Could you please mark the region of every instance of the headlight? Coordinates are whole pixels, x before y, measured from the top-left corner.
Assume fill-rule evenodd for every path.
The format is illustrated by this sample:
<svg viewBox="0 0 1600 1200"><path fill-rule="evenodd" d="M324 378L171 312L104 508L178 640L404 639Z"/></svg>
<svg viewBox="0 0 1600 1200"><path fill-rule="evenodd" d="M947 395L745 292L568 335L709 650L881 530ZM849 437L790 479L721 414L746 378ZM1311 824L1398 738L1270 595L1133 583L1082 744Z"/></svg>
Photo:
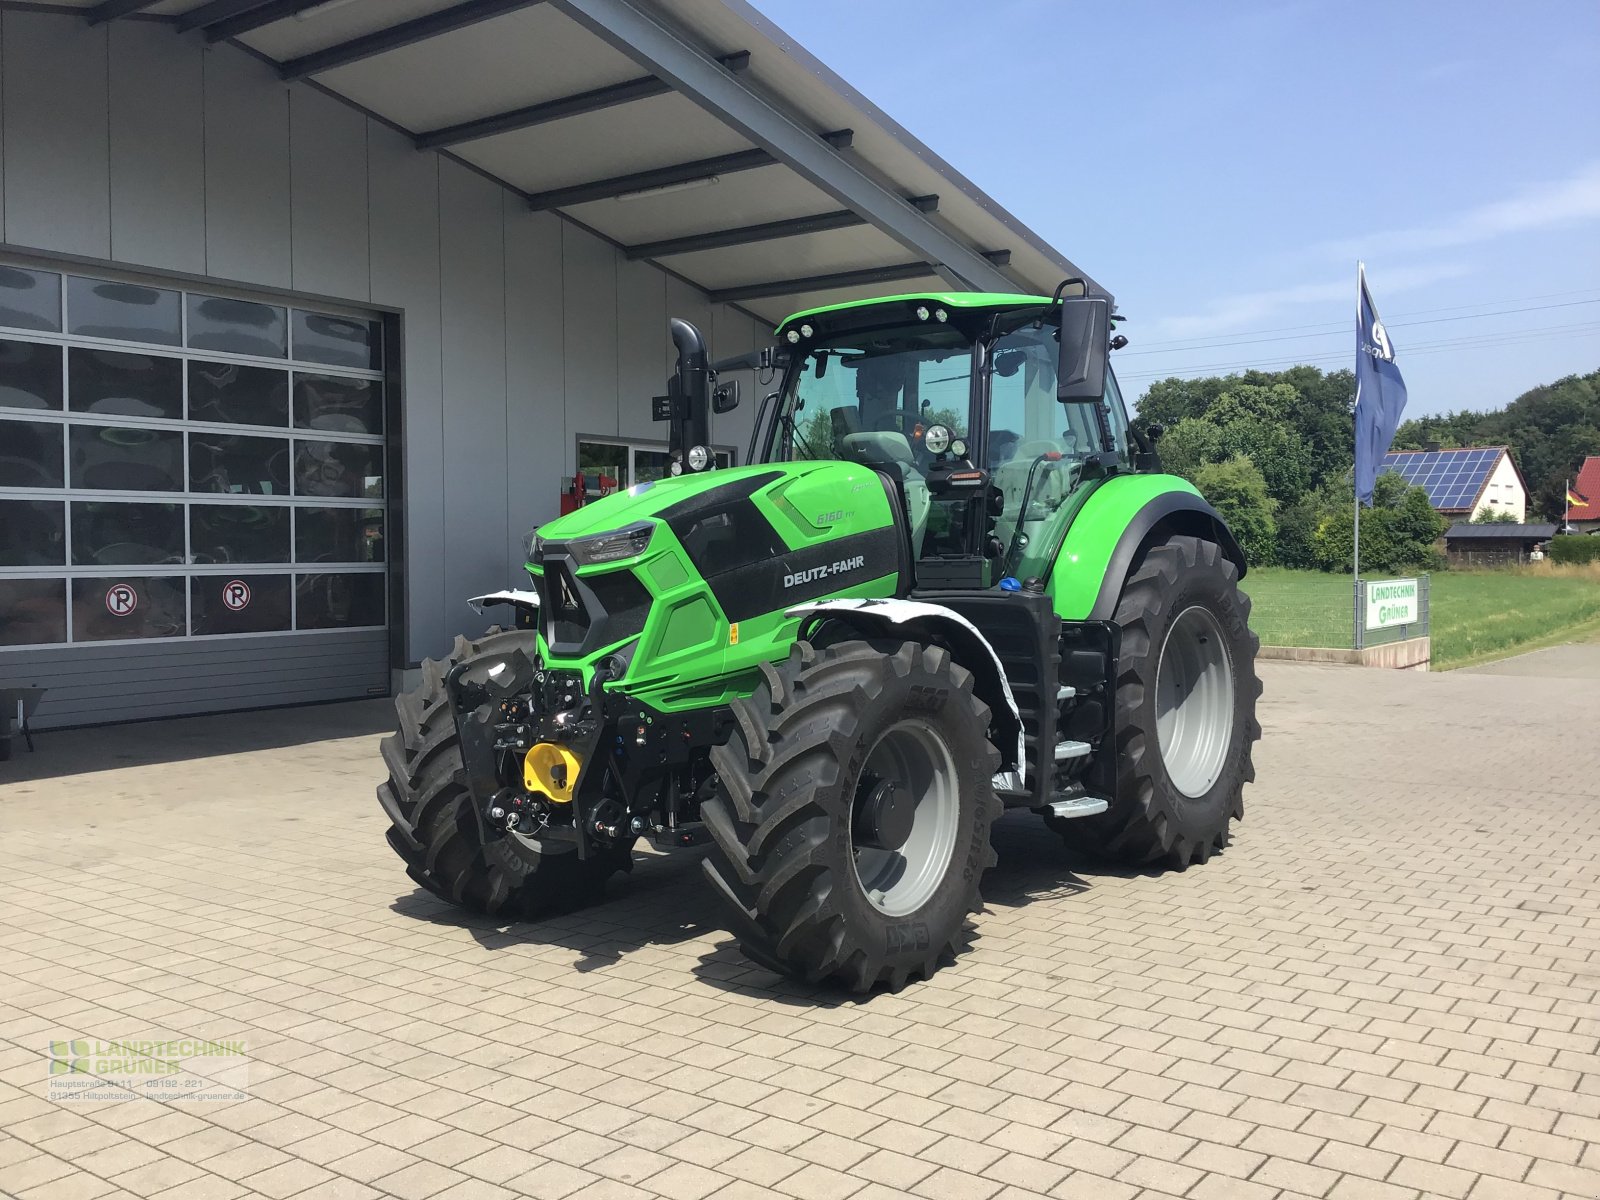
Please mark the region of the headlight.
<svg viewBox="0 0 1600 1200"><path fill-rule="evenodd" d="M523 535L522 543L524 550L524 562L532 562L540 540L536 530L531 530Z"/></svg>
<svg viewBox="0 0 1600 1200"><path fill-rule="evenodd" d="M580 566L611 562L633 557L644 552L649 546L655 527L654 522L643 522L622 529L569 542L568 550Z"/></svg>
<svg viewBox="0 0 1600 1200"><path fill-rule="evenodd" d="M711 462L711 457L709 449L702 445L695 445L688 450L687 459L690 469L697 472L705 470Z"/></svg>
<svg viewBox="0 0 1600 1200"><path fill-rule="evenodd" d="M944 424L933 424L928 427L924 435L924 445L927 451L936 455L942 454L950 448L952 437L951 430Z"/></svg>

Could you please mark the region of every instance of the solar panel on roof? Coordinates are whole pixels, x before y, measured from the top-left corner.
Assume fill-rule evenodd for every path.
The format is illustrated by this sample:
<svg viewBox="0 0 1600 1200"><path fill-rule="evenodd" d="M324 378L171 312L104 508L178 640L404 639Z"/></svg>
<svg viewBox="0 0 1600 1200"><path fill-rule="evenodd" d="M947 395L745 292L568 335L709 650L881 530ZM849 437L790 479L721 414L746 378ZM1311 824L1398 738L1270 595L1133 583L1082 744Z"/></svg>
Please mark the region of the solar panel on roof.
<svg viewBox="0 0 1600 1200"><path fill-rule="evenodd" d="M1497 463L1502 452L1498 449L1471 448L1449 451L1393 452L1385 456L1381 469L1399 474L1410 483L1426 488L1431 504L1438 510L1459 510L1469 508L1476 499L1487 477Z"/></svg>

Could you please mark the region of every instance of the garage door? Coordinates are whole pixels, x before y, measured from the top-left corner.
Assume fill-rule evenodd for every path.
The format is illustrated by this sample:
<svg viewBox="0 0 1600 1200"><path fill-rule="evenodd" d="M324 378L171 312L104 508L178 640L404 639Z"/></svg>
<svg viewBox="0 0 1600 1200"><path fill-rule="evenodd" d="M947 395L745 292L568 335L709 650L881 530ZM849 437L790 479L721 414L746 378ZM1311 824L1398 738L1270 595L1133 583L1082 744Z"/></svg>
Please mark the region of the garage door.
<svg viewBox="0 0 1600 1200"><path fill-rule="evenodd" d="M387 693L389 684L383 321L358 310L328 311L222 290L0 263L0 685L48 688L35 725L70 725Z"/></svg>

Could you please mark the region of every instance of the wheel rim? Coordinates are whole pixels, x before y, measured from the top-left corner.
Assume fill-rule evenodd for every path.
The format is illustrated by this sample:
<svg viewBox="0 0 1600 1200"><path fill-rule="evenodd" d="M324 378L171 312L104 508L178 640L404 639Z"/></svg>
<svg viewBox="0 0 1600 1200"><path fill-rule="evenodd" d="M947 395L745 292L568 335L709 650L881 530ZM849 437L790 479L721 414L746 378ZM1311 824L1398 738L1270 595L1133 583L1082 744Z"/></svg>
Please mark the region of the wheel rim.
<svg viewBox="0 0 1600 1200"><path fill-rule="evenodd" d="M887 729L870 752L862 769L863 780L890 781L905 791L914 807L910 831L897 851L863 845L856 831L856 805L861 803L865 789L859 789L851 811L852 845L857 881L870 904L886 916L905 916L921 908L935 892L951 865L959 819L959 796L953 757L941 737L925 726L906 720Z"/></svg>
<svg viewBox="0 0 1600 1200"><path fill-rule="evenodd" d="M1156 676L1156 722L1163 763L1173 786L1186 797L1197 798L1209 792L1221 774L1227 758L1234 724L1234 679L1222 629L1215 616L1203 606L1193 606L1181 612L1171 626L1162 645Z"/></svg>

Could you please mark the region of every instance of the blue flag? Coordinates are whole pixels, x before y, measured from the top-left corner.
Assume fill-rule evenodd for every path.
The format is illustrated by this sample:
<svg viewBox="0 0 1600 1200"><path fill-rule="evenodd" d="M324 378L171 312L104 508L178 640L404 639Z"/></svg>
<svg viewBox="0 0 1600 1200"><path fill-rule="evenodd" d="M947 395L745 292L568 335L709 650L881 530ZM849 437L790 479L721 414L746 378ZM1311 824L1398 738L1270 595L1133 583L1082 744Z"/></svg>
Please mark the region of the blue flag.
<svg viewBox="0 0 1600 1200"><path fill-rule="evenodd" d="M1370 507L1377 472L1390 446L1407 401L1406 388L1395 361L1394 347L1378 315L1367 288L1363 265L1358 263L1358 306L1355 423L1355 492L1360 502Z"/></svg>

